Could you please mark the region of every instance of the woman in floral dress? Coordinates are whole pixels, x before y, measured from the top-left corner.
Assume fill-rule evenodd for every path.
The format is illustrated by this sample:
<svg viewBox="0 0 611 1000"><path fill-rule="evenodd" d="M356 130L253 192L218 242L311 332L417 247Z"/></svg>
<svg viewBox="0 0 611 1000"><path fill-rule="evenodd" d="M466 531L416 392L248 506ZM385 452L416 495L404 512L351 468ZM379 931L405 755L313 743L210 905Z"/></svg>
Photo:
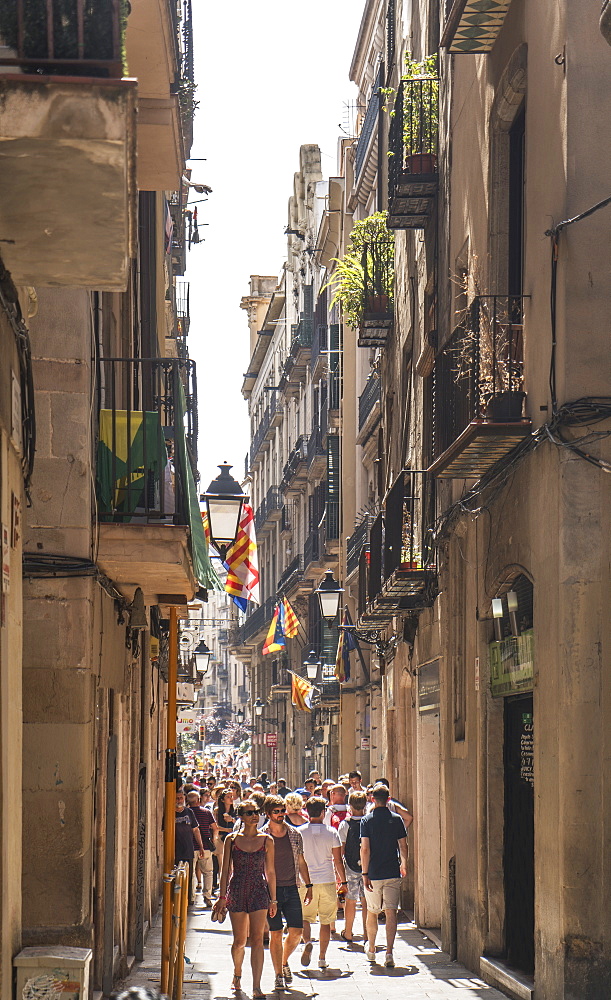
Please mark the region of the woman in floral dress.
<svg viewBox="0 0 611 1000"><path fill-rule="evenodd" d="M257 827L260 811L257 803L251 800L240 802L237 812L243 823L240 832L230 834L225 841L220 883L220 894L213 910L213 918L222 919L225 911L229 912L233 932L232 955L234 966L232 989L235 993L241 991L241 976L246 943L250 936L253 985L253 1000L266 1000L261 988L261 978L264 956L263 938L268 912L271 918L275 915L277 906L274 861L274 841L269 835L259 833Z"/></svg>

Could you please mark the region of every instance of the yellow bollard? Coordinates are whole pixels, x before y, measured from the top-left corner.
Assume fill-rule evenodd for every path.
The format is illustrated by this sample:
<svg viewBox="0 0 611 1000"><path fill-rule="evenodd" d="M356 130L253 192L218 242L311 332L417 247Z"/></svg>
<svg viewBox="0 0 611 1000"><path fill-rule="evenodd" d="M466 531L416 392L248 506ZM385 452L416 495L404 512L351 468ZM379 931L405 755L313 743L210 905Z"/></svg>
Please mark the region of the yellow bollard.
<svg viewBox="0 0 611 1000"><path fill-rule="evenodd" d="M184 960L188 910L189 888L189 871L188 866L183 865L181 875L180 918L178 934L177 964L176 971L174 1000L181 1000L183 991L184 973Z"/></svg>

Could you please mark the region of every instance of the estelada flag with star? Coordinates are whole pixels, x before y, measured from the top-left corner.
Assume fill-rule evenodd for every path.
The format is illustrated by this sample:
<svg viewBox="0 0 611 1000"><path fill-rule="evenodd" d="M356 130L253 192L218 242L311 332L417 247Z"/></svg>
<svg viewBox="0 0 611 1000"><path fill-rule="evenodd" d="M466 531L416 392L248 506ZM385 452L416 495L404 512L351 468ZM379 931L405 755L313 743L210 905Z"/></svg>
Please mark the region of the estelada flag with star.
<svg viewBox="0 0 611 1000"><path fill-rule="evenodd" d="M291 698L293 706L299 710L304 711L312 711L312 702L314 690L314 686L304 678L290 670L291 676Z"/></svg>
<svg viewBox="0 0 611 1000"><path fill-rule="evenodd" d="M273 616L264 645L262 649L263 654L284 650L286 646L284 628L284 610L281 604L277 604L275 608Z"/></svg>

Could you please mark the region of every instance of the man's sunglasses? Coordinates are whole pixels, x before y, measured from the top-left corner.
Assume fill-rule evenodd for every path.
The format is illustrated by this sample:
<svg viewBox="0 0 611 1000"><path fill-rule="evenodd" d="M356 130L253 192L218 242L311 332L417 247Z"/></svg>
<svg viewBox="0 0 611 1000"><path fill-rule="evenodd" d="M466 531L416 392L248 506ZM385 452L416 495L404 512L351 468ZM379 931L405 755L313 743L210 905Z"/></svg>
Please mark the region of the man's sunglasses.
<svg viewBox="0 0 611 1000"><path fill-rule="evenodd" d="M275 808L271 810L272 815L273 814L282 814L286 813L286 808L282 807L284 808Z"/></svg>
<svg viewBox="0 0 611 1000"><path fill-rule="evenodd" d="M249 810L245 810L242 814L243 816L247 816L249 817L254 815L258 815L260 814L260 810L256 809L251 809Z"/></svg>

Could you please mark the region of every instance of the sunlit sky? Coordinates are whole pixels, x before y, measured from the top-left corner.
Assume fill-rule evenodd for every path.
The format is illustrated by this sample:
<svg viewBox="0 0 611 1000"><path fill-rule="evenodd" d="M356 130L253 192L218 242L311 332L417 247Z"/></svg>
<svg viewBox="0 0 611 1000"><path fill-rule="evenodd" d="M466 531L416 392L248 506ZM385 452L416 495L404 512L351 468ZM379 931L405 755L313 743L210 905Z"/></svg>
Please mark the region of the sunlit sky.
<svg viewBox="0 0 611 1000"><path fill-rule="evenodd" d="M217 473L216 465L225 460L234 465L234 474L239 481L244 475L244 458L249 445L247 405L240 392L249 357L247 315L240 307L241 296L248 295L250 274L279 275L286 253L287 206L302 144L318 143L324 176L337 173L337 143L347 119L346 105L356 99L348 74L365 0L259 0L235 0L231 3L194 1L195 72L199 105L195 119L195 137L192 153L192 181L208 183L214 192L197 206L202 242L191 249L186 277L190 282L191 304L190 356L197 362L199 403L199 467L203 489ZM191 200L203 197L193 192Z"/></svg>

